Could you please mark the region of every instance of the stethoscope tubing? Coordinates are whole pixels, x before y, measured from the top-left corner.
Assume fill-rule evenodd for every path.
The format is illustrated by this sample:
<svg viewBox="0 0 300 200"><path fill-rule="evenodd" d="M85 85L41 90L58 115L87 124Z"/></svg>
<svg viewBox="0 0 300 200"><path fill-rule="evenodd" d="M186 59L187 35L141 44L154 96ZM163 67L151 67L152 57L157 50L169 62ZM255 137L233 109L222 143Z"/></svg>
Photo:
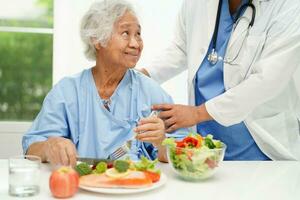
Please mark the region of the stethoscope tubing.
<svg viewBox="0 0 300 200"><path fill-rule="evenodd" d="M218 57L217 53L216 48L218 33L219 26L220 22L220 18L222 7L221 9L223 0L219 0L218 9L217 13L215 26L212 39L212 51L209 55L208 57L208 61L213 65L217 64L216 63L216 60L212 60L211 58L213 58ZM249 23L248 29L252 27L254 24L256 16L256 9L253 3L252 4L252 0L249 0L249 2L241 6L238 11L236 17L234 21L234 27L236 26L238 21L241 16L242 12L249 7L252 9L252 17L250 22ZM214 55L215 53L215 56L211 56ZM234 31L234 28L233 29ZM232 33L231 34L232 36ZM230 37L231 39L231 36Z"/></svg>

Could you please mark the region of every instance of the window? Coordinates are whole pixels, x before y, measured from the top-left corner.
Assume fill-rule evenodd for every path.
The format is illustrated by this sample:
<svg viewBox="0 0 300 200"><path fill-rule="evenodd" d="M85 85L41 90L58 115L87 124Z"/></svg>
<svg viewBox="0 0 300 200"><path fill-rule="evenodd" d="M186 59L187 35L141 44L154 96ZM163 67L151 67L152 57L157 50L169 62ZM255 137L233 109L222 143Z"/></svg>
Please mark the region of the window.
<svg viewBox="0 0 300 200"><path fill-rule="evenodd" d="M32 121L40 110L43 99L53 84L59 81L62 77L73 74L94 65L85 59L79 36L79 25L82 15L89 7L93 1L92 0L82 1L55 1L55 8L54 5L54 0L0 0L0 121ZM138 66L144 66L165 47L173 34L173 25L175 22L175 17L183 0L167 0L163 1L157 0L150 1L146 0L129 0L137 4L143 28L143 36L145 45L142 57ZM176 103L185 103L187 98L186 89L186 73L183 73L172 80L162 85L173 97ZM55 21L55 28L53 31L53 21ZM53 16L53 10L55 10L55 19Z"/></svg>
<svg viewBox="0 0 300 200"><path fill-rule="evenodd" d="M40 110L42 102L45 96L49 91L52 85L52 67L53 35L53 0L9 0L11 1L0 0L0 121L32 121Z"/></svg>

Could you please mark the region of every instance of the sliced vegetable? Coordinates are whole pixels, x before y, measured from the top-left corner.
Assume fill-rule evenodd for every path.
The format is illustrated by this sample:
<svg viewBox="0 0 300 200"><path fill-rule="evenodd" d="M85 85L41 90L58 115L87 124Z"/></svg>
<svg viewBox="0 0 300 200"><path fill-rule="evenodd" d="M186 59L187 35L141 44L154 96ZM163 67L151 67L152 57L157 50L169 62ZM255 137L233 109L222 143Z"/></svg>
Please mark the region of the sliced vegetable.
<svg viewBox="0 0 300 200"><path fill-rule="evenodd" d="M176 147L183 148L185 148L188 144L184 141L176 141Z"/></svg>
<svg viewBox="0 0 300 200"><path fill-rule="evenodd" d="M211 159L210 160L209 158L205 160L205 163L210 167L208 168L212 168L212 169L218 166L217 162L215 160Z"/></svg>
<svg viewBox="0 0 300 200"><path fill-rule="evenodd" d="M159 173L160 172L159 170L155 170L155 166L158 161L156 158L154 161L152 161L150 160L143 156L142 156L140 161L135 163L134 164L134 165L136 169L136 170L141 171L147 171L147 170Z"/></svg>
<svg viewBox="0 0 300 200"><path fill-rule="evenodd" d="M221 141L217 140L213 140L214 144L215 144L216 148L222 148L223 146Z"/></svg>
<svg viewBox="0 0 300 200"><path fill-rule="evenodd" d="M155 172L146 170L145 172L144 170L144 174L151 179L153 183L158 182L160 179L160 173Z"/></svg>
<svg viewBox="0 0 300 200"><path fill-rule="evenodd" d="M197 147L195 148L199 148L201 145L201 141L199 141L199 140L195 138L190 136L191 137L188 137L184 138L182 142L186 144L184 145L191 148Z"/></svg>
<svg viewBox="0 0 300 200"><path fill-rule="evenodd" d="M128 175L130 171L128 170L124 172L120 172L118 171L114 168L109 168L111 169L106 170L105 174L110 177L113 178L119 178L124 177Z"/></svg>
<svg viewBox="0 0 300 200"><path fill-rule="evenodd" d="M175 139L173 138L167 138L163 140L162 145L172 147L176 147Z"/></svg>
<svg viewBox="0 0 300 200"><path fill-rule="evenodd" d="M218 163L224 154L221 152L224 151L222 142L218 140L213 139L213 135L209 134L205 137L203 137L199 134L190 134L183 139L179 141L175 141L174 139L167 139L163 141L163 145L168 145L168 150L169 160L172 165L181 176L185 178L194 180L197 179L202 179L208 177L213 174L214 168L218 167ZM212 151L209 149L217 149L219 150Z"/></svg>

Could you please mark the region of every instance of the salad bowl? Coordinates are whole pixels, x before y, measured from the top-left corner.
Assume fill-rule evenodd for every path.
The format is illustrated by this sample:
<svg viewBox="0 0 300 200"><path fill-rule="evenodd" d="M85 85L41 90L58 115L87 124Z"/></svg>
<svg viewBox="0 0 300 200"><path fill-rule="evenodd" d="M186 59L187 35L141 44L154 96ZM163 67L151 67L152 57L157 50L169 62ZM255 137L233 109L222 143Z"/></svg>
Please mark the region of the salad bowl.
<svg viewBox="0 0 300 200"><path fill-rule="evenodd" d="M191 134L180 141L176 141L172 138L164 139L166 140L162 143L167 146L167 150L168 158L169 163L174 172L182 178L186 180L191 181L203 180L208 178L212 176L217 170L221 161L223 160L226 148L225 144L218 140L214 140L212 135L208 135L205 137L203 137L198 134Z"/></svg>

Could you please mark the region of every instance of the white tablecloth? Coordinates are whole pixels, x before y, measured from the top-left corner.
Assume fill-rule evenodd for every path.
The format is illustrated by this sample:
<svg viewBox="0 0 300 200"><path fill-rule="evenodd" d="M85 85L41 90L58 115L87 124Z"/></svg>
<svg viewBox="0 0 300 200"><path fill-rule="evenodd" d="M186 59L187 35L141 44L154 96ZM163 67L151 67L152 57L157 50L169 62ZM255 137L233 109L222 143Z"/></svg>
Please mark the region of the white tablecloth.
<svg viewBox="0 0 300 200"><path fill-rule="evenodd" d="M187 182L180 179L176 176L168 165L160 163L158 166L168 178L168 180L165 185L155 190L145 192L137 194L116 195L102 194L79 190L72 199L91 200L95 199L99 200L103 199L107 200L114 199L162 200L238 200L256 200L260 199L267 200L296 200L300 199L300 162L288 161L277 162L271 161L224 161L221 165L214 177L204 181L196 182ZM54 199L51 194L49 188L48 183L51 170L49 165L45 164L42 165L41 190L39 195L33 197L17 198L8 196L8 169L7 160L0 160L0 200L13 199L23 199L27 200L36 199L40 200L49 199Z"/></svg>

